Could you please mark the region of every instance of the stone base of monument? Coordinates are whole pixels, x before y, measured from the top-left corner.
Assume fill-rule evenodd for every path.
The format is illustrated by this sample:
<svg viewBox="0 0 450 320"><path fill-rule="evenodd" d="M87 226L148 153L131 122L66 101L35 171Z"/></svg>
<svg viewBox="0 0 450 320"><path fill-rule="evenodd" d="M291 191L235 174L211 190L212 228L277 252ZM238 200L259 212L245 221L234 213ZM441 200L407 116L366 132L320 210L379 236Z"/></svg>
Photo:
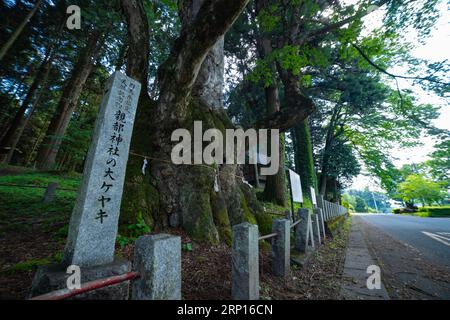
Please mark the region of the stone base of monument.
<svg viewBox="0 0 450 320"><path fill-rule="evenodd" d="M66 273L67 266L56 264L39 267L32 282L31 292L29 298L61 289L67 289L67 279L71 274ZM81 284L87 282L124 274L131 271L131 263L127 260L117 257L112 263L91 267L81 267ZM127 300L129 297L129 291L130 285L129 280L121 283L98 289L94 291L87 292L71 298L71 300Z"/></svg>

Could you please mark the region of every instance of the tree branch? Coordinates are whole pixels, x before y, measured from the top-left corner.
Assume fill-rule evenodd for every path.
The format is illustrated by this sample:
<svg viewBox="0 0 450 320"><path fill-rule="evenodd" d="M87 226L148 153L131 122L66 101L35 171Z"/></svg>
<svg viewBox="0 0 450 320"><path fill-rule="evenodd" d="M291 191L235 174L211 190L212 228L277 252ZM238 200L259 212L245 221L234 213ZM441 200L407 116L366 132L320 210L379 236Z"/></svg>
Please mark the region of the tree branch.
<svg viewBox="0 0 450 320"><path fill-rule="evenodd" d="M305 36L298 40L298 44L301 45L308 41L310 41L315 38L322 35L335 30L357 19L360 19L371 13L388 2L388 0L382 0L376 7L372 7L372 9L368 10L361 10L352 16L346 18L342 20L335 23L329 24L320 29L314 30L309 32L305 34Z"/></svg>
<svg viewBox="0 0 450 320"><path fill-rule="evenodd" d="M447 86L449 87L450 83L446 83L441 81L435 80L429 77L408 76L396 75L389 72L375 63L365 54L363 50L353 43L351 45L355 48L362 57L372 66L379 71L394 78L398 78L414 80L418 80L427 81L440 84Z"/></svg>
<svg viewBox="0 0 450 320"><path fill-rule="evenodd" d="M128 76L135 79L140 82L142 86L141 95L148 97L147 85L148 81L148 67L149 45L149 27L146 13L145 13L142 0L121 0L121 7L127 22L128 36L128 51L126 56L127 60L126 72Z"/></svg>
<svg viewBox="0 0 450 320"><path fill-rule="evenodd" d="M171 108L174 112L186 105L186 100L189 96L196 79L202 63L208 53L220 37L224 35L234 22L250 0L237 0L233 1L225 0L205 0L195 18L191 24L182 30L180 37L176 40L170 56L158 71L158 75L161 86L160 106L165 105L173 105L174 108ZM166 110L159 110L163 112Z"/></svg>
<svg viewBox="0 0 450 320"><path fill-rule="evenodd" d="M274 113L255 123L252 127L257 128L278 129L283 132L296 125L307 118L311 114L315 111L315 106L312 100L301 92L298 86L298 76L296 76L290 72L283 72L281 77L285 88L285 106L279 111Z"/></svg>

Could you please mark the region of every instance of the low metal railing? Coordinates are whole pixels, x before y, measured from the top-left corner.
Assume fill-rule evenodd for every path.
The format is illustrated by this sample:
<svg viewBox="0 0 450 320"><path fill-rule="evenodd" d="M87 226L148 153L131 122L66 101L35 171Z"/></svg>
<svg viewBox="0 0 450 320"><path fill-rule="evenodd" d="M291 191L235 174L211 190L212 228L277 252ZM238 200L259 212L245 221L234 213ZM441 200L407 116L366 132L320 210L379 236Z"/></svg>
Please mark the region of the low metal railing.
<svg viewBox="0 0 450 320"><path fill-rule="evenodd" d="M29 300L62 300L66 299L92 291L124 282L134 280L140 277L139 273L135 272L127 272L129 273L109 277L92 281L87 282L81 285L80 289L63 289L57 290L41 295L33 297Z"/></svg>

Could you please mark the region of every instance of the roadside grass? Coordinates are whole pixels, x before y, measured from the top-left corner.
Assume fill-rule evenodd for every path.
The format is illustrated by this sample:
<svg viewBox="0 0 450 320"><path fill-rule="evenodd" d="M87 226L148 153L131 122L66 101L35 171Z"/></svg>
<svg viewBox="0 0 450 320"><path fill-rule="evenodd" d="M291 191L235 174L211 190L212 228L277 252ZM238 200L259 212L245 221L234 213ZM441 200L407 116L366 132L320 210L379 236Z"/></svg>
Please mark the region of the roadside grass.
<svg viewBox="0 0 450 320"><path fill-rule="evenodd" d="M424 207L420 207L417 212L403 212L399 214L421 217L445 218L450 218L450 206L428 206Z"/></svg>
<svg viewBox="0 0 450 320"><path fill-rule="evenodd" d="M428 217L446 217L450 218L450 206L431 206L427 207L419 208L419 212L417 213L425 215Z"/></svg>

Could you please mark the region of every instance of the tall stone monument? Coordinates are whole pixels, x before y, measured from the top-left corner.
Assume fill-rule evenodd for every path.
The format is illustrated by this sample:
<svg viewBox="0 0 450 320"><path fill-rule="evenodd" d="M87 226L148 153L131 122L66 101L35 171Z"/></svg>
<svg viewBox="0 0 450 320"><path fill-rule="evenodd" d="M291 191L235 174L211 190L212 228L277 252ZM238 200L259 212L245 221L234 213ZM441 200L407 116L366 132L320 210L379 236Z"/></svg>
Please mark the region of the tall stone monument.
<svg viewBox="0 0 450 320"><path fill-rule="evenodd" d="M127 272L130 268L130 263L122 259L115 259L114 253L126 167L136 110L141 87L140 83L119 72L115 72L108 81L99 110L90 148L87 155L82 179L75 206L70 220L68 237L61 265L44 266L38 270L33 281L31 296L36 295L66 287L65 279L71 274L66 274L66 267L73 264L81 268L81 283ZM105 288L96 292L88 298L118 299L125 298L128 294L128 284L120 284L111 289Z"/></svg>
<svg viewBox="0 0 450 320"><path fill-rule="evenodd" d="M132 132L138 99L141 87L139 83L119 72L115 72L110 78L100 108L90 149L87 155L86 162L80 188L69 226L69 232L64 254L63 263L68 265L93 266L112 262L114 258L114 250L124 181Z"/></svg>

